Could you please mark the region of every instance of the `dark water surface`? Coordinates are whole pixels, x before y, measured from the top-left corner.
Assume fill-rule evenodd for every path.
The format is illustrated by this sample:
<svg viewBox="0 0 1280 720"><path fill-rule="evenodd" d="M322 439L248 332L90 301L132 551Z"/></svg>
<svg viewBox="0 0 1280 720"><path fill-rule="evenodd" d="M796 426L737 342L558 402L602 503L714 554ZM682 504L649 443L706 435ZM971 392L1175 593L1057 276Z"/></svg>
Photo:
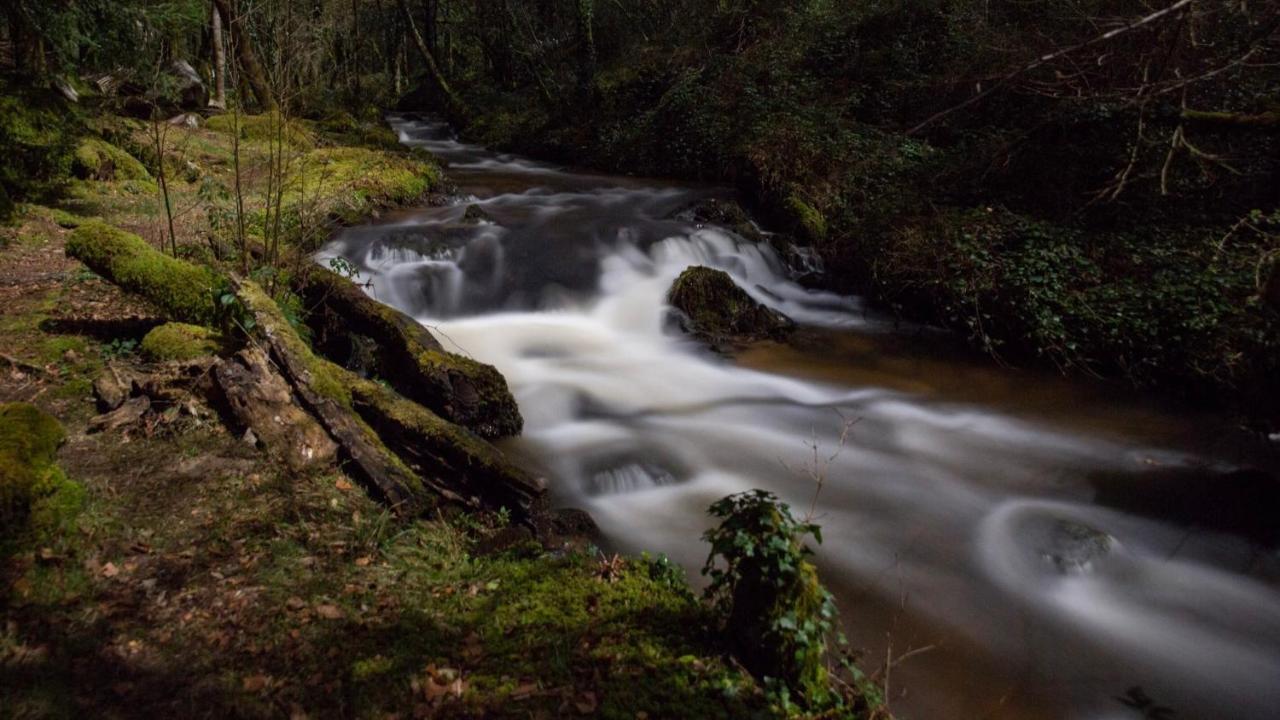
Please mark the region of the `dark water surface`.
<svg viewBox="0 0 1280 720"><path fill-rule="evenodd" d="M1190 416L1104 385L998 368L935 331L897 327L866 312L858 299L808 291L792 281L796 263L719 228L693 225L680 211L715 189L574 172L456 142L444 124L407 116L393 119L404 141L440 156L466 197L451 206L410 211L343 232L321 253L320 262L342 255L357 267L373 295L430 325L450 348L498 366L512 386L526 419L525 435L505 447L550 478L556 503L586 508L620 550L665 552L695 573L707 551L699 539L712 501L747 488L771 489L802 512L814 503L813 444L826 482L813 507L825 533L819 561L856 645L869 649L868 669L915 650L889 677L894 710L904 718L1204 718L1258 720L1280 717L1280 489L1273 477L1275 444L1239 436L1219 418ZM806 326L795 346L760 345L730 362L710 354L672 328L663 299L674 277L693 263L724 268L756 297ZM474 226L461 221L467 203L481 206L494 222ZM839 440L846 422L856 419L843 448Z"/></svg>

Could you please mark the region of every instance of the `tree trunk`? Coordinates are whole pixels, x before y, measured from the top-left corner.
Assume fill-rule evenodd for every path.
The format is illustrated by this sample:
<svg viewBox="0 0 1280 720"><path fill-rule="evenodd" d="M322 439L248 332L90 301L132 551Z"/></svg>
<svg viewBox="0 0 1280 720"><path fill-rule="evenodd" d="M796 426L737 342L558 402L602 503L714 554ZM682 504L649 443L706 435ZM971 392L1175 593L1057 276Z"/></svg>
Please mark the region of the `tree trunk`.
<svg viewBox="0 0 1280 720"><path fill-rule="evenodd" d="M211 108L226 109L226 63L225 48L223 40L223 20L221 12L216 5L212 8L211 17L211 26L214 82L215 88L213 97L208 104Z"/></svg>
<svg viewBox="0 0 1280 720"><path fill-rule="evenodd" d="M236 53L242 76L250 87L259 105L263 110L272 111L277 107L264 71L254 51L249 35L244 26L244 18L235 13L234 0L213 0L216 9L227 19L233 47Z"/></svg>
<svg viewBox="0 0 1280 720"><path fill-rule="evenodd" d="M398 0L399 6L415 44L426 65L434 83L445 97L450 114L464 116L468 115L465 105L454 92L441 70L433 54L418 29L407 0Z"/></svg>

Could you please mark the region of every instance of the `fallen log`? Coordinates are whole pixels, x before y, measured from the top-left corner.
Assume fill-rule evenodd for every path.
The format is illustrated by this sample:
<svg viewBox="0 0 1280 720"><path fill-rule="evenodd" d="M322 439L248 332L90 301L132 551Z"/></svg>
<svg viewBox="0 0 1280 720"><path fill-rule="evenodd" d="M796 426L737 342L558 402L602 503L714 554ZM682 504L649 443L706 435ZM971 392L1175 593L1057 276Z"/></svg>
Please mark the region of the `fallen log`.
<svg viewBox="0 0 1280 720"><path fill-rule="evenodd" d="M410 486L406 474L424 488L446 499L472 508L484 503L492 507L507 507L523 522L540 510L546 484L513 465L499 450L466 429L442 419L423 406L312 353L274 303L255 283L232 279L236 294L255 319L255 332L271 350L271 354L306 405L344 449L362 478L383 490L393 503Z"/></svg>
<svg viewBox="0 0 1280 720"><path fill-rule="evenodd" d="M98 221L84 223L70 234L66 247L66 254L81 261L93 271L124 289L145 297L174 319L204 325L215 325L218 315L214 292L221 279L210 269L170 257L156 250L139 237Z"/></svg>
<svg viewBox="0 0 1280 720"><path fill-rule="evenodd" d="M400 456L422 476L439 478L441 482L488 507L509 509L520 520L529 519L540 512L546 489L545 481L521 470L484 440L465 428L446 421L422 406L374 382L362 379L351 386L353 407Z"/></svg>
<svg viewBox="0 0 1280 720"><path fill-rule="evenodd" d="M254 404L280 405L285 399L280 387L270 387L277 372L302 410L311 415L336 446L337 456L352 476L401 514L414 515L443 500L471 507L484 503L507 507L523 520L537 511L545 491L543 483L519 469L482 438L421 406L314 353L288 321L273 299L254 283L162 255L138 237L95 222L76 230L68 244L68 254L80 259L105 278L153 302L178 319L214 326L224 315L213 294L233 294L237 301L225 308L226 317L235 316L249 344L259 349L260 360L247 351L232 361L222 360L215 373L224 393L232 386L238 408L233 410L266 445L288 445L288 433L275 436L254 426ZM509 399L505 382L496 371L464 358L453 358L445 373L455 397L449 407L485 407L484 403L463 403L458 389L464 385L449 373L470 363L488 370L474 375L499 385ZM391 314L386 322L400 327L399 337L413 339L425 354L446 355L427 346L434 338L416 333L408 318ZM323 457L328 451L310 435L314 455ZM371 306L352 300L353 311L369 313ZM404 339L400 347L409 353L410 340ZM508 408L519 418L512 399Z"/></svg>
<svg viewBox="0 0 1280 720"><path fill-rule="evenodd" d="M231 279L231 288L255 321L254 334L293 388L304 408L311 412L338 445L347 470L399 513L412 514L423 509L430 490L449 500L462 501L461 497L442 486L431 487L415 474L387 447L370 427L359 420L350 407L350 387L359 377L314 354L288 322L275 303L262 289L252 282Z"/></svg>
<svg viewBox="0 0 1280 720"><path fill-rule="evenodd" d="M233 359L218 362L214 367L214 375L226 406L242 428L250 430L268 452L282 459L291 470L300 472L327 466L336 459L338 448L327 432L314 418L295 403L291 386L272 368L266 354L256 346L239 351Z"/></svg>
<svg viewBox="0 0 1280 720"><path fill-rule="evenodd" d="M352 334L369 337L378 347L372 370L403 395L421 404L444 419L466 427L485 438L495 438L518 435L524 425L518 407L503 376L493 367L445 350L440 343L425 327L409 316L370 297L348 279L321 267L311 268L301 283L301 292L310 311L308 320L316 345L327 357L342 362L359 352Z"/></svg>

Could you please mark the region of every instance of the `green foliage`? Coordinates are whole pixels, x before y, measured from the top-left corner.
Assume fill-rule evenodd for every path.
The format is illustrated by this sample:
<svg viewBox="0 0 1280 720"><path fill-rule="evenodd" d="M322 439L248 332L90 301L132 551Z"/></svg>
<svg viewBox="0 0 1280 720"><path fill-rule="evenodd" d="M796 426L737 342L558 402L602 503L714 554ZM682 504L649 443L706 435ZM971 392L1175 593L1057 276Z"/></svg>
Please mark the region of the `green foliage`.
<svg viewBox="0 0 1280 720"><path fill-rule="evenodd" d="M75 155L76 139L82 130L77 115L56 93L23 87L0 79L0 157L0 221L8 220L18 202L42 199L57 191L70 177Z"/></svg>
<svg viewBox="0 0 1280 720"><path fill-rule="evenodd" d="M776 700L784 705L793 697L814 711L842 703L839 696L832 692L826 657L832 636L838 633L834 599L818 580L816 569L808 558L813 554L804 541L808 535L821 543L820 526L794 519L788 506L766 491L756 490L726 497L711 506L710 513L722 521L703 536L712 547L702 573L712 579L705 595L713 604L727 632L731 633L738 655L753 673L765 679Z"/></svg>

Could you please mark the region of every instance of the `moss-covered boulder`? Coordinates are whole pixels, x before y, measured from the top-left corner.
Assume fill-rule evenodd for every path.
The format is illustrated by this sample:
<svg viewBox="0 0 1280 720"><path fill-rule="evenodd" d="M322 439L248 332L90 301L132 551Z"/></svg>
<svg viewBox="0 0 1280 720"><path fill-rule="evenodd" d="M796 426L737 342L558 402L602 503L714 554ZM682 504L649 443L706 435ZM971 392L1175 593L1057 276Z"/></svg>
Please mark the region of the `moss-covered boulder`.
<svg viewBox="0 0 1280 720"><path fill-rule="evenodd" d="M396 390L445 419L463 426L487 439L518 435L523 428L523 419L504 377L492 366L446 351L424 326L400 311L372 299L349 280L326 269L315 267L302 283L302 294L311 312L308 319L316 346L322 353L338 362L348 364L361 350L360 337L369 338L377 346L372 371L389 382Z"/></svg>
<svg viewBox="0 0 1280 720"><path fill-rule="evenodd" d="M687 268L673 283L668 295L668 302L682 314L681 323L686 331L708 340L714 345L745 343L763 339L781 339L794 328L794 323L788 318L754 300L723 271L701 266Z"/></svg>
<svg viewBox="0 0 1280 720"><path fill-rule="evenodd" d="M65 439L65 432L57 420L31 405L23 403L0 404L0 534L10 534L25 524L33 503L41 496L46 494L63 480L55 464L55 454Z"/></svg>
<svg viewBox="0 0 1280 720"><path fill-rule="evenodd" d="M66 254L81 261L92 270L124 289L138 294L154 303L174 319L204 325L215 325L218 315L213 289L221 285L221 281L212 270L170 257L152 247L140 237L98 221L93 221L82 225L70 234L66 247Z"/></svg>
<svg viewBox="0 0 1280 720"><path fill-rule="evenodd" d="M140 348L144 355L150 359L157 362L176 361L184 361L221 353L226 347L225 339L220 333L207 327L175 322L161 325L154 328L143 338Z"/></svg>
<svg viewBox="0 0 1280 720"><path fill-rule="evenodd" d="M801 237L810 242L816 243L825 240L828 234L828 223L826 217L811 204L795 193L787 198L786 205L796 224Z"/></svg>
<svg viewBox="0 0 1280 720"><path fill-rule="evenodd" d="M125 180L150 181L151 177L143 164L123 149L98 138L87 138L82 140L76 148L73 165L73 171L77 177L84 179L103 180Z"/></svg>

